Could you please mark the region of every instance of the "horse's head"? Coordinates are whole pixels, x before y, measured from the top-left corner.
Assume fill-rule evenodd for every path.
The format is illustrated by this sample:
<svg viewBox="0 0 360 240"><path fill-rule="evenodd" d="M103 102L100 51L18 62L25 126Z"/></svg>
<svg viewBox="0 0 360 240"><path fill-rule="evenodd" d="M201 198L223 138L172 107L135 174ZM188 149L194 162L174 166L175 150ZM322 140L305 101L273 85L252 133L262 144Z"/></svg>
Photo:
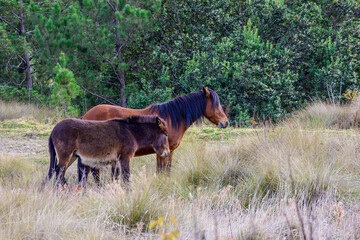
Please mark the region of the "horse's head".
<svg viewBox="0 0 360 240"><path fill-rule="evenodd" d="M170 152L168 140L168 133L167 128L164 121L161 118L157 117L156 116L156 120L157 128L155 136L154 141L152 144L153 149L156 153L162 157L166 157L169 156Z"/></svg>
<svg viewBox="0 0 360 240"><path fill-rule="evenodd" d="M230 125L229 121L222 108L217 94L214 91L206 89L207 88L203 87L203 91L205 94L206 98L206 102L205 117L211 122L217 125L221 128L225 128Z"/></svg>

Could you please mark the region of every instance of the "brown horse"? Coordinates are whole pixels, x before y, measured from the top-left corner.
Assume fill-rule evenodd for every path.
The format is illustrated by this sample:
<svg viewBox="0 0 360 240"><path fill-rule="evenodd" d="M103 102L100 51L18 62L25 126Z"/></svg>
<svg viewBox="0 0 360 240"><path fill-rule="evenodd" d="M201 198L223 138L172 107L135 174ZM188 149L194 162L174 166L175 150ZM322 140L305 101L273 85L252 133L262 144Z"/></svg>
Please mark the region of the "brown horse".
<svg viewBox="0 0 360 240"><path fill-rule="evenodd" d="M116 162L120 162L124 181L128 182L130 177L129 162L136 152L145 149L151 149L159 155L165 157L169 155L170 151L168 143L168 134L165 122L156 116L135 116L123 119L115 119L104 121L97 121L73 119L67 119L62 121L55 126L49 138L50 166L47 178L48 182L51 178L55 170L56 172L56 183L66 184L64 177L66 169L78 158L87 165L96 168L110 164L115 166ZM58 157L58 165L56 159Z"/></svg>
<svg viewBox="0 0 360 240"><path fill-rule="evenodd" d="M164 103L152 105L144 109L131 109L109 105L98 105L89 110L83 117L82 119L91 120L104 120L118 117L122 118L134 115L156 115L166 120L169 136L170 155L167 157L163 157L157 153L157 171L160 172L164 170L170 171L173 154L173 152L179 145L186 130L196 121L204 117L221 128L225 128L229 126L229 122L220 104L219 96L212 90L204 87L201 91L185 95ZM86 178L90 169L79 161L78 160L79 176L79 180L80 182L84 176ZM140 156L154 153L154 150L150 147L146 148L142 148L135 152L135 156ZM99 171L96 169L91 169L96 182L99 182ZM116 169L115 177L117 177L119 173L119 169ZM113 168L113 175L115 170L114 168Z"/></svg>

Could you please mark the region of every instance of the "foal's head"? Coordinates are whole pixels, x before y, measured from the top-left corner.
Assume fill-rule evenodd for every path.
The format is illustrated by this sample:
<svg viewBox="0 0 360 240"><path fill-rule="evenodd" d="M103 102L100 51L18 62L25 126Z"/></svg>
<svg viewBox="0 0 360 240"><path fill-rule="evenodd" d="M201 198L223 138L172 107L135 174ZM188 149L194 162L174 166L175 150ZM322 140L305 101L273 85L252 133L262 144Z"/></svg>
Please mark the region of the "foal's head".
<svg viewBox="0 0 360 240"><path fill-rule="evenodd" d="M164 121L158 117L156 117L156 122L157 128L156 128L154 140L152 144L153 149L156 153L162 157L166 157L169 156L170 152L168 140L168 132Z"/></svg>

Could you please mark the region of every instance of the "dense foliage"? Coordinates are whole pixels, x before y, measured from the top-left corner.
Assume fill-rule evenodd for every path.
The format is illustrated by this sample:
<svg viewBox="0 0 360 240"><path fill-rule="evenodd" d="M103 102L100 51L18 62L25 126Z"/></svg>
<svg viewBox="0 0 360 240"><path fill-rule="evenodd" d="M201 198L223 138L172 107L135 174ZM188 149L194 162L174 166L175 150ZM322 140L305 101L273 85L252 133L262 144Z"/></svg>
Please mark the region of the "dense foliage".
<svg viewBox="0 0 360 240"><path fill-rule="evenodd" d="M42 105L62 107L64 111L82 114L93 105L104 103L117 104L134 108L141 108L155 102L162 102L177 96L199 90L203 84L218 92L224 107L229 107L230 120L246 125L250 119L278 119L301 106L311 99L342 101L345 90L357 90L359 85L360 23L360 6L357 0L292 1L278 0L227 0L165 1L155 0L137 1L111 0L47 1L38 2L11 0L0 0L0 98L6 100L26 100Z"/></svg>

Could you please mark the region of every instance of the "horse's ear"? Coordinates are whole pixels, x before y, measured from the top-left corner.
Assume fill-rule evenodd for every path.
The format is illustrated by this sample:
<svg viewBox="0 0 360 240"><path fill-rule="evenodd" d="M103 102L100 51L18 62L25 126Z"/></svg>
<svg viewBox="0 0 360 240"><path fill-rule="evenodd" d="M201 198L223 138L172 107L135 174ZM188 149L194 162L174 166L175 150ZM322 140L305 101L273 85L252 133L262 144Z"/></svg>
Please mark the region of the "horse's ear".
<svg viewBox="0 0 360 240"><path fill-rule="evenodd" d="M207 87L203 86L202 89L206 96L207 97L209 98L210 96L211 95L209 90L205 88Z"/></svg>
<svg viewBox="0 0 360 240"><path fill-rule="evenodd" d="M159 126L163 125L162 124L162 120L158 117L156 117L156 124Z"/></svg>

